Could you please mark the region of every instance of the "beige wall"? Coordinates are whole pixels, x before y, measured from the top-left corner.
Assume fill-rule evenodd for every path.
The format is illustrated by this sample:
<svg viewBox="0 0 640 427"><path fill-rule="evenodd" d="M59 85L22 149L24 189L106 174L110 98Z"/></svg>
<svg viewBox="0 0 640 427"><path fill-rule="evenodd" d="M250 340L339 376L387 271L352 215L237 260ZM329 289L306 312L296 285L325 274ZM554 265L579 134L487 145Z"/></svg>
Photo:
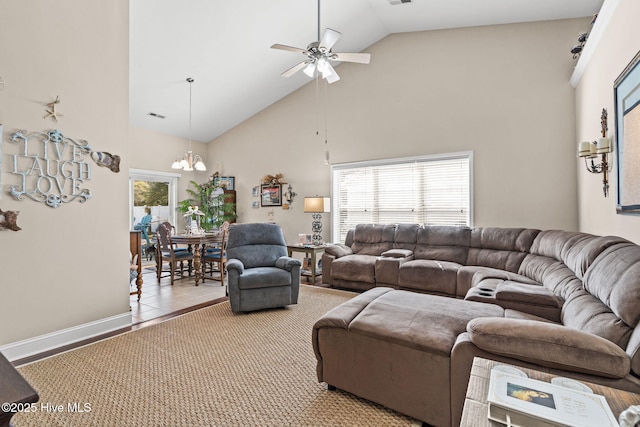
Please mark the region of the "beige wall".
<svg viewBox="0 0 640 427"><path fill-rule="evenodd" d="M636 19L640 14L640 2L633 0L622 0L616 10L581 80L576 89L576 119L577 137L575 142L586 140L596 140L600 135L600 116L602 108L607 108L609 119L609 136L614 136L615 126L615 115L613 93L613 82L640 49L640 28ZM579 214L580 230L598 235L619 235L640 244L640 217L636 216L616 214L616 199L617 189L615 164L616 158L614 153L610 158L614 166L610 181L610 194L608 198L604 198L602 190L602 175L591 174L587 172L582 159L575 160L578 166Z"/></svg>
<svg viewBox="0 0 640 427"><path fill-rule="evenodd" d="M342 80L328 87L327 145L334 163L463 151L474 151L475 188L474 225L577 229L574 89L567 83L575 63L568 50L579 33L588 29L589 19L569 20L398 34L391 35L367 49L372 55L371 65L343 64L337 68ZM330 194L330 168L324 165L324 103L320 107L320 138L315 135L318 120L315 83L311 83L210 143L208 158L222 163L225 174L237 176L240 221L268 221L268 208L252 209L251 189L266 174L283 173L299 195L289 211L274 207L274 220L284 226L287 241L295 241L299 232L310 232L310 214L302 214L302 196ZM328 214L324 219L325 239L330 237ZM326 92L322 85L319 92L323 98Z"/></svg>
<svg viewBox="0 0 640 427"><path fill-rule="evenodd" d="M391 35L367 49L373 56L370 66L346 64L337 68L343 80L328 88L328 145L333 163L472 150L475 157L475 225L521 226L577 229L574 94L567 82L574 64L567 51L578 33L586 28L588 19ZM0 231L2 239L0 271L3 307L0 313L0 327L0 346L107 318L128 313L128 169L133 168L172 172L169 165L187 146L186 140L128 127L128 1L33 0L29 2L0 2L0 73L6 84L0 95L0 119L6 135L15 129L46 130L57 127L67 135L88 140L95 148L123 156L119 175L94 165L92 179L87 184L94 196L85 204L73 203L54 209L29 200L15 201L6 192L17 176L3 171L0 209L20 211L20 232ZM209 172L181 176L179 200L191 179L201 183L213 172L236 176L240 221L268 221L270 208L253 209L251 190L265 174L283 173L298 194L290 209L273 208L273 220L283 225L288 241L295 240L299 232L310 232L311 215L302 213L302 197L330 193L330 168L324 165L325 138L316 136L317 123L323 134L324 116L318 118L314 84L309 84L206 146L194 142L194 151L205 153ZM43 119L45 103L60 95L63 116L58 124ZM329 237L329 217L324 216L325 238Z"/></svg>
<svg viewBox="0 0 640 427"><path fill-rule="evenodd" d="M93 197L85 203L71 202L55 209L30 200L16 201L8 193L9 186L19 183L16 175L10 174L7 156L3 157L2 190L0 209L20 211L18 221L21 231L0 231L0 281L2 308L0 314L0 346L102 319L129 313L128 282L128 249L127 188L127 171L129 166L128 125L128 2L124 0L105 1L93 0L29 1L0 1L0 75L6 83L0 93L0 121L4 126L3 153L11 152L6 136L16 130L45 131L56 128L69 137L87 140L95 149L122 155L122 171L118 174L92 164L92 178L82 186L92 190ZM45 118L45 105L57 96L62 100L57 109L64 114L57 123Z"/></svg>

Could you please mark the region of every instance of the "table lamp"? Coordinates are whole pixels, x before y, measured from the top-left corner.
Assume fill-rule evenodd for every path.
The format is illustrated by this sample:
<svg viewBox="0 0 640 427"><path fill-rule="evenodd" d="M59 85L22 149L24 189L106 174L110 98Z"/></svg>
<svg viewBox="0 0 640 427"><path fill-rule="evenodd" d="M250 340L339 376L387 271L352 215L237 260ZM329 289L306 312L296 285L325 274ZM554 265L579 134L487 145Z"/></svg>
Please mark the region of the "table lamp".
<svg viewBox="0 0 640 427"><path fill-rule="evenodd" d="M316 197L305 197L304 202L304 213L313 213L312 230L313 234L312 239L314 245L321 245L323 241L322 236L322 223L321 219L322 217L321 213L326 213L330 212L330 198L328 197L314 196Z"/></svg>

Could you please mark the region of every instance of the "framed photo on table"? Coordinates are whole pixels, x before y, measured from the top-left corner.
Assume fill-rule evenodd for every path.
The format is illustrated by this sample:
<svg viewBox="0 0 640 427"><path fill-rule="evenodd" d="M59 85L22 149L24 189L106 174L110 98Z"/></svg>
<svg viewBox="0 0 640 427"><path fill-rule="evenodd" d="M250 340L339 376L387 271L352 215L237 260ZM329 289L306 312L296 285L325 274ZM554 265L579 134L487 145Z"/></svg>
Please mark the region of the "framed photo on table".
<svg viewBox="0 0 640 427"><path fill-rule="evenodd" d="M639 51L616 80L614 84L615 122L617 173L617 213L624 214L640 214L640 177L640 53Z"/></svg>
<svg viewBox="0 0 640 427"><path fill-rule="evenodd" d="M263 184L261 187L261 206L282 206L282 189L280 184Z"/></svg>
<svg viewBox="0 0 640 427"><path fill-rule="evenodd" d="M228 190L235 190L235 177L229 177L214 177L214 185L222 188Z"/></svg>

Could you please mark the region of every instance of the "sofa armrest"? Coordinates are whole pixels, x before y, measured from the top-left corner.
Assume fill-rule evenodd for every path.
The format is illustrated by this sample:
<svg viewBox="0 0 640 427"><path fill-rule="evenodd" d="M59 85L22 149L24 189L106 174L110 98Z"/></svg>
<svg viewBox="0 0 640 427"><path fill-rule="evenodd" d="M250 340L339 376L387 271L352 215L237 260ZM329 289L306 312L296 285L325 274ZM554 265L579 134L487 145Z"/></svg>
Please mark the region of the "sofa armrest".
<svg viewBox="0 0 640 427"><path fill-rule="evenodd" d="M385 255L388 251L376 259L375 268L375 276L376 286L390 286L397 287L398 285L400 267L406 262L414 259L412 251L406 251L406 256L400 257L389 257Z"/></svg>
<svg viewBox="0 0 640 427"><path fill-rule="evenodd" d="M325 249L325 253L332 255L336 258L340 258L340 257L353 254L352 247L339 243L328 245Z"/></svg>
<svg viewBox="0 0 640 427"><path fill-rule="evenodd" d="M551 368L611 378L622 378L630 372L630 360L624 350L611 342L601 337L557 324L517 319L493 318L476 318L467 323L467 332L472 343L482 350Z"/></svg>
<svg viewBox="0 0 640 427"><path fill-rule="evenodd" d="M276 260L275 266L277 267L285 270L291 272L295 266L301 266L302 262L298 259L286 256L283 256Z"/></svg>
<svg viewBox="0 0 640 427"><path fill-rule="evenodd" d="M391 249L386 251L381 254L381 256L385 257L396 258L409 258L413 259L413 251L406 249L399 249L395 248L397 249Z"/></svg>
<svg viewBox="0 0 640 427"><path fill-rule="evenodd" d="M238 259L229 259L226 264L227 271L228 270L232 270L236 271L238 275L239 275L243 274L244 270L244 266L242 262Z"/></svg>
<svg viewBox="0 0 640 427"><path fill-rule="evenodd" d="M546 306L558 308L562 307L562 300L549 290L543 286L524 284L512 281L505 281L502 283L498 284L495 290L495 298L498 300L520 302L530 304Z"/></svg>

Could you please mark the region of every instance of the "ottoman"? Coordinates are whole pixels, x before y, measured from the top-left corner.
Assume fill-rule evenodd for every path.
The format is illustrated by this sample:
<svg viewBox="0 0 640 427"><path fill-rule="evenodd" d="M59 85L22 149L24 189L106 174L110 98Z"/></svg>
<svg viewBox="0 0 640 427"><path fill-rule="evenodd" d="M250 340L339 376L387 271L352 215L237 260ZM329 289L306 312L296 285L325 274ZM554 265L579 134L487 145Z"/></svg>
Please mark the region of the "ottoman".
<svg viewBox="0 0 640 427"><path fill-rule="evenodd" d="M482 317L504 317L504 309L496 305L378 287L365 292L329 311L314 324L312 338L313 346L317 361L317 373L318 381L351 393L435 426L451 426L450 353L459 334L466 331L466 325L472 319Z"/></svg>

